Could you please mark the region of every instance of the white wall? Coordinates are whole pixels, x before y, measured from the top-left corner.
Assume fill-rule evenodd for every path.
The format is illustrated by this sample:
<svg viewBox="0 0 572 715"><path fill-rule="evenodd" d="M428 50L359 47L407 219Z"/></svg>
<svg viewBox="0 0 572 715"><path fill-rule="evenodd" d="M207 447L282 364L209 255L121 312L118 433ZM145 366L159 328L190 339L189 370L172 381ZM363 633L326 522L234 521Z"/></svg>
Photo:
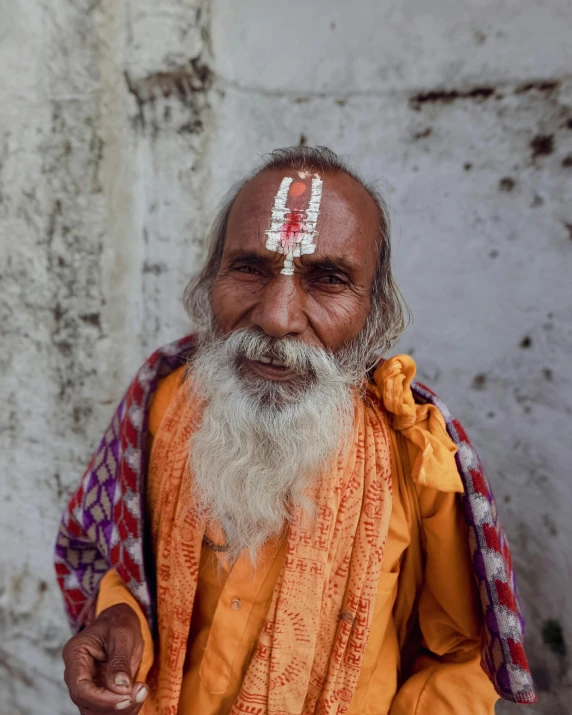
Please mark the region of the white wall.
<svg viewBox="0 0 572 715"><path fill-rule="evenodd" d="M464 421L490 473L513 549L528 620L528 647L541 702L528 713L566 714L572 697L572 677L568 656L553 653L540 634L545 621L556 618L572 643L572 615L565 598L572 588L569 457L571 387L572 163L572 2L563 0L443 0L292 1L286 5L262 0L125 0L51 0L0 0L0 178L1 372L0 450L4 472L0 487L0 715L75 712L63 696L59 650L68 635L51 567L52 543L61 511L136 364L154 347L188 330L179 300L185 283L201 262L205 232L219 197L265 150L305 140L347 154L368 178L381 179L393 207L396 273L416 320L398 348L417 358L420 377L434 387Z"/></svg>

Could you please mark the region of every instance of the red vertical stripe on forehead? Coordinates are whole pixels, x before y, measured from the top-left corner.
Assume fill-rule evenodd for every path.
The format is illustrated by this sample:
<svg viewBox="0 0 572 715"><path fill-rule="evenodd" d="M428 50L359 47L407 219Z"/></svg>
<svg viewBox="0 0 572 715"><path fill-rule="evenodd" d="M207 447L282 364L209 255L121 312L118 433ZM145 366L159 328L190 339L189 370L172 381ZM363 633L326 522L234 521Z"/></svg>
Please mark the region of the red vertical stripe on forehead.
<svg viewBox="0 0 572 715"><path fill-rule="evenodd" d="M297 241L298 235L302 232L304 227L302 219L303 217L302 213L298 211L292 211L287 217L281 232L281 242L283 247L288 250L292 250Z"/></svg>
<svg viewBox="0 0 572 715"><path fill-rule="evenodd" d="M306 191L307 187L303 182L295 182L290 186L289 195L293 197L298 197L302 195Z"/></svg>

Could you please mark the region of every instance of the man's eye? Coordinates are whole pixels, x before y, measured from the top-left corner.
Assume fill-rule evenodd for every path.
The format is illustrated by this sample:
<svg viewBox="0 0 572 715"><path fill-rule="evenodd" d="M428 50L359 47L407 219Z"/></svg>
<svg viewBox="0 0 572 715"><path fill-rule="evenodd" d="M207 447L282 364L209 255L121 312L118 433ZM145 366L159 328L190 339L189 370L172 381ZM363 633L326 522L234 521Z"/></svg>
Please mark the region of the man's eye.
<svg viewBox="0 0 572 715"><path fill-rule="evenodd" d="M329 285L345 285L348 281L341 276L334 274L328 274L317 277L317 282L322 284Z"/></svg>
<svg viewBox="0 0 572 715"><path fill-rule="evenodd" d="M257 269L250 265L238 265L234 267L234 270L242 273L256 275L260 273Z"/></svg>

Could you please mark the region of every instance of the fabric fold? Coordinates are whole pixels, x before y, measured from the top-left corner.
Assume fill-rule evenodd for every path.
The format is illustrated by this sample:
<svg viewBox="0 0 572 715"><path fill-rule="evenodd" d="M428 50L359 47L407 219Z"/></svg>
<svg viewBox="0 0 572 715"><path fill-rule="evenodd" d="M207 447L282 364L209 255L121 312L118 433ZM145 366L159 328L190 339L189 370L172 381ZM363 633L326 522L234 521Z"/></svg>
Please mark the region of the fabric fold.
<svg viewBox="0 0 572 715"><path fill-rule="evenodd" d="M392 427L403 435L408 444L411 457L413 482L445 492L453 492L464 493L463 485L456 466L455 457L457 447L447 433L445 421L438 408L430 404L416 404L411 386L416 370L415 362L408 355L398 355L383 362L374 374L373 379L377 394L389 414Z"/></svg>

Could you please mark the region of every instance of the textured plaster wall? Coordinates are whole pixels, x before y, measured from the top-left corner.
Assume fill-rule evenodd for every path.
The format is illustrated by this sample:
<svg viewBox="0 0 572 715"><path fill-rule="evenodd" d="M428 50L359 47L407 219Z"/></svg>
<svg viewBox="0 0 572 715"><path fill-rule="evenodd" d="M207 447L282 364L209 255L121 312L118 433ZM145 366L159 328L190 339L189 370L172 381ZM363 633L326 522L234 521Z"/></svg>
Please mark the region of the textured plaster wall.
<svg viewBox="0 0 572 715"><path fill-rule="evenodd" d="M393 207L396 274L416 319L398 349L415 355L421 378L437 390L465 422L490 473L513 549L528 621L528 650L541 698L529 712L556 715L570 713L572 616L566 600L572 586L569 467L572 388L570 379L572 276L572 2L563 0L363 1L357 3L295 0L283 5L265 0L123 0L51 0L0 0L0 356L2 409L0 413L0 715L75 712L63 694L59 651L68 634L51 568L51 550L59 515L131 374L145 353L188 329L179 301L186 279L200 266L208 222L223 192L265 151L279 145L323 143L350 156L367 177L381 180ZM511 713L518 709L503 705L498 712Z"/></svg>

